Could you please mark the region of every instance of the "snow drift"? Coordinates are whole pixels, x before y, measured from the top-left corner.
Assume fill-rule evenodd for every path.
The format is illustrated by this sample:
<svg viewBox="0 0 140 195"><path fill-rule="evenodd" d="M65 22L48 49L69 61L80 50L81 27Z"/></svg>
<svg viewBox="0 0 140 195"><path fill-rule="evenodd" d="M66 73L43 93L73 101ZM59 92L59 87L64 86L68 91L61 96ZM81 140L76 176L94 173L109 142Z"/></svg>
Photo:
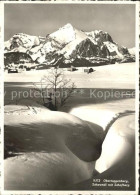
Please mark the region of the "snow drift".
<svg viewBox="0 0 140 195"><path fill-rule="evenodd" d="M27 104L25 105L9 105L5 107L5 159L4 164L5 170L4 175L5 181L4 185L6 190L63 190L65 185L67 189L92 189L91 182L91 178L104 178L104 174L107 179L118 177L118 172L120 171L121 178L126 178L134 183L134 150L135 140L134 119L133 115L128 116L121 118L112 125L106 137L103 128L93 123L82 120L77 117L67 113L50 111L37 105Z"/></svg>
<svg viewBox="0 0 140 195"><path fill-rule="evenodd" d="M63 188L63 186L80 182L91 177L94 171L95 161L100 157L103 134L103 129L94 123L91 128L88 123L72 115L61 112L55 112L40 108L29 106L14 106L6 106L5 111L5 160L4 164L5 170L5 190L55 190L59 188Z"/></svg>

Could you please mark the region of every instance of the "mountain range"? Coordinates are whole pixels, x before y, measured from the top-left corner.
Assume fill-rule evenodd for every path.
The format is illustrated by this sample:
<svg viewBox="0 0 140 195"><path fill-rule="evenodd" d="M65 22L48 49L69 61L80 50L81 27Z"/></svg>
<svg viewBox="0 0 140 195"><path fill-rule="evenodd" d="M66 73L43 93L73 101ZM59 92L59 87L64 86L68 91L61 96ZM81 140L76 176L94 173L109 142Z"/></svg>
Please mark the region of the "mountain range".
<svg viewBox="0 0 140 195"><path fill-rule="evenodd" d="M77 66L91 66L104 64L108 64L118 62L130 62L135 61L135 56L134 51L136 50L129 49L123 46L118 45L107 32L103 32L102 30L96 30L89 32L82 31L75 28L70 24L66 24L66 25L62 27L56 31L50 34L47 34L46 37L37 36L33 36L22 33L16 34L7 41L5 42L4 55L5 66L8 66L13 63L16 64L27 63L39 65L40 64L44 64L45 67L50 66L58 66L62 67Z"/></svg>

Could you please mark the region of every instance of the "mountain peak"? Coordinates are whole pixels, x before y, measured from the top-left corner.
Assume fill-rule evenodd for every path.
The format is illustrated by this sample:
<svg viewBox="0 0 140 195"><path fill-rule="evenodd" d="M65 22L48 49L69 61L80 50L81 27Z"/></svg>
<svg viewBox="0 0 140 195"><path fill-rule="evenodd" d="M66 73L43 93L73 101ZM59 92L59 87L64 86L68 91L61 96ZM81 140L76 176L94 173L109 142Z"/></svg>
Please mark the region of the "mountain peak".
<svg viewBox="0 0 140 195"><path fill-rule="evenodd" d="M70 23L69 23L65 25L55 32L51 34L50 33L50 37L54 39L61 44L66 44L74 40L75 38L75 31L73 27Z"/></svg>
<svg viewBox="0 0 140 195"><path fill-rule="evenodd" d="M68 23L61 28L65 29L72 28L74 27L69 23Z"/></svg>

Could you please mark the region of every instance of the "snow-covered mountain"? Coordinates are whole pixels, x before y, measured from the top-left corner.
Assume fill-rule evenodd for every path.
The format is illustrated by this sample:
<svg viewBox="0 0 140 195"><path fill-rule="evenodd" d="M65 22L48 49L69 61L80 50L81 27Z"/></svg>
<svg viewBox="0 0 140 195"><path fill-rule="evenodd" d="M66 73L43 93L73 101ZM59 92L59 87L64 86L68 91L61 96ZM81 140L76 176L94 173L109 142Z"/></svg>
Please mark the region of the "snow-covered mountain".
<svg viewBox="0 0 140 195"><path fill-rule="evenodd" d="M31 49L34 46L38 46L40 43L39 37L35 36L31 36L26 34L21 33L17 33L19 34L16 34L9 40L5 42L5 51L16 52L26 52L27 49Z"/></svg>
<svg viewBox="0 0 140 195"><path fill-rule="evenodd" d="M134 47L132 48L130 48L129 51L130 54L135 56L136 52L136 48Z"/></svg>
<svg viewBox="0 0 140 195"><path fill-rule="evenodd" d="M22 61L34 62L38 64L43 63L47 65L52 65L67 66L71 65L82 66L104 64L114 63L116 61L120 61L126 59L130 61L134 60L134 59L129 51L126 47L119 46L118 44L114 42L112 38L108 33L101 30L97 30L90 32L86 32L79 30L75 29L71 24L67 24L62 27L55 32L49 34L45 37L26 35L28 34L19 33L15 35L9 40L5 42L5 64L7 65L11 63L19 63Z"/></svg>

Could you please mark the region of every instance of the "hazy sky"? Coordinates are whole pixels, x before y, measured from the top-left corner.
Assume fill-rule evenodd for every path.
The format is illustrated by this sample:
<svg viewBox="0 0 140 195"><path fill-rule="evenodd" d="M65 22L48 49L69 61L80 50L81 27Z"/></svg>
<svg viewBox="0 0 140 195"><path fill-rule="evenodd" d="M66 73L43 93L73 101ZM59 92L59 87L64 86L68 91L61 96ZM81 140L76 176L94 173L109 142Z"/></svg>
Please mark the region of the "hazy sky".
<svg viewBox="0 0 140 195"><path fill-rule="evenodd" d="M55 31L59 28L68 23L71 23L75 28L86 31L99 30L107 31L112 37L114 41L121 45L128 47L135 47L135 5L109 4L93 4L89 5L85 4L53 4L5 4L5 40L7 40L15 34L20 32L25 33L32 35L38 35L45 36L49 33L51 33Z"/></svg>

